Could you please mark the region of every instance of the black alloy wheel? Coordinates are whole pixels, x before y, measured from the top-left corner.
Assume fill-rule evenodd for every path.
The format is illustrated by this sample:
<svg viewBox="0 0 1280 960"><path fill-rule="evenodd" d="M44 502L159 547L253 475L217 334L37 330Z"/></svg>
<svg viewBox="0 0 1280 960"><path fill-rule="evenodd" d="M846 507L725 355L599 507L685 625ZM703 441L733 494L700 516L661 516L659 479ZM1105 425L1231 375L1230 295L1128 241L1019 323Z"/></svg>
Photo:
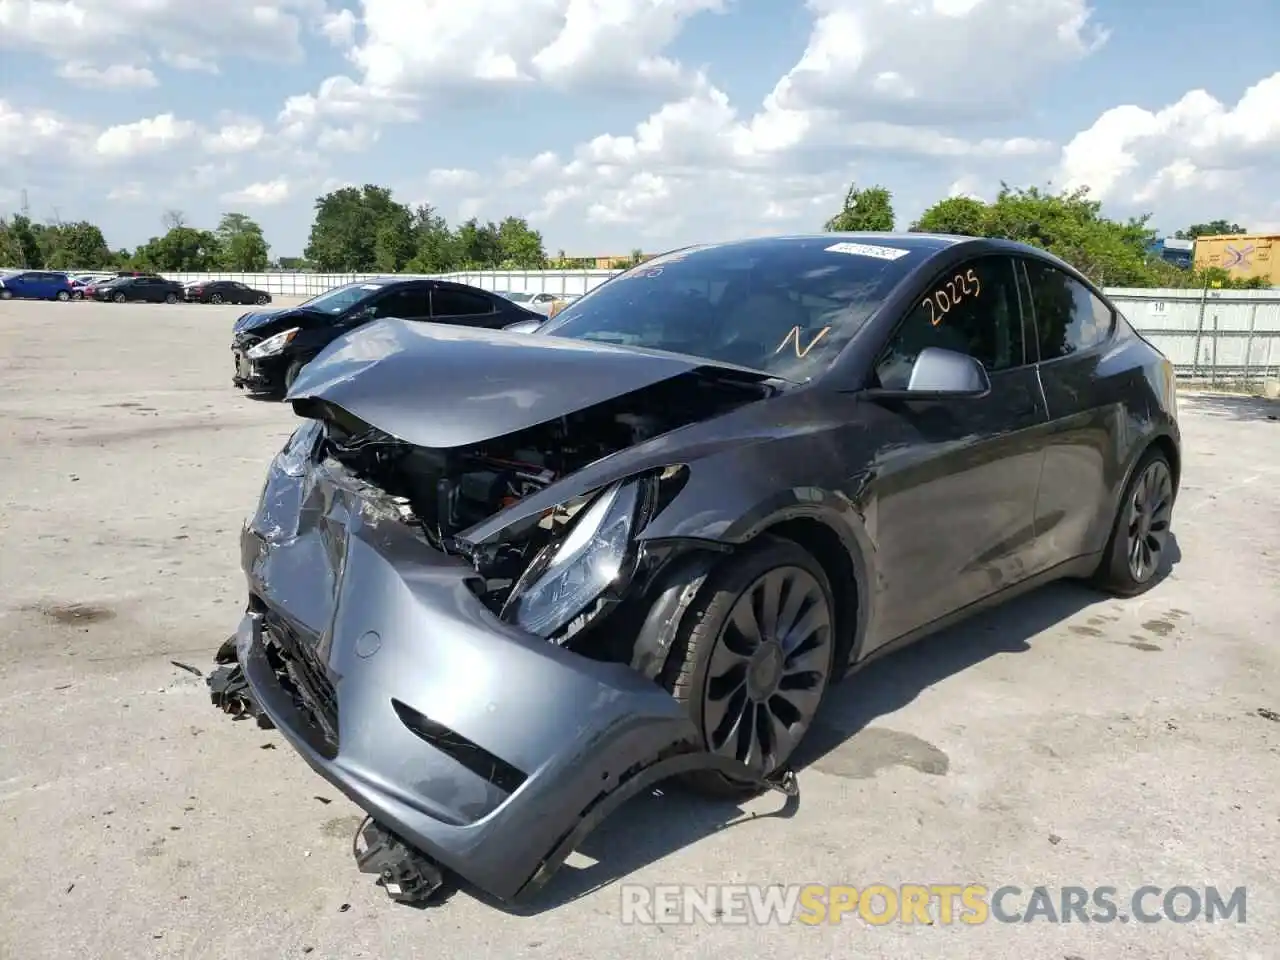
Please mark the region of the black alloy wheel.
<svg viewBox="0 0 1280 960"><path fill-rule="evenodd" d="M214 293L210 295L209 301L211 304L218 305L222 303L223 301L222 295L218 293Z"/></svg>
<svg viewBox="0 0 1280 960"><path fill-rule="evenodd" d="M703 713L704 734L710 750L763 772L772 771L785 762L808 729L822 697L831 671L832 614L823 588L811 574L800 567L778 567L761 576L737 599L720 633L708 666Z"/></svg>
<svg viewBox="0 0 1280 960"><path fill-rule="evenodd" d="M256 303L259 305L266 305L269 301L269 297L265 294L261 294L256 297Z"/></svg>
<svg viewBox="0 0 1280 960"><path fill-rule="evenodd" d="M1135 582L1140 584L1149 581L1158 570L1169 540L1171 515L1173 500L1173 482L1169 467L1163 458L1156 458L1146 465L1133 487L1126 509L1126 552L1129 574Z"/></svg>

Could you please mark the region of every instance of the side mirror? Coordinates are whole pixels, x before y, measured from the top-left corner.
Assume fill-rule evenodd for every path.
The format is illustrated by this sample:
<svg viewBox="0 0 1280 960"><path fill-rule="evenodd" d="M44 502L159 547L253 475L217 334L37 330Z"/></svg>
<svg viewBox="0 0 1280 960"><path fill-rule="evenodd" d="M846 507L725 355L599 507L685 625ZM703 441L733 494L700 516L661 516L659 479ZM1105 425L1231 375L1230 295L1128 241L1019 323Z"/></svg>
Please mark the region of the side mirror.
<svg viewBox="0 0 1280 960"><path fill-rule="evenodd" d="M538 330L545 321L539 320L521 320L503 327L503 330L520 333L532 333Z"/></svg>
<svg viewBox="0 0 1280 960"><path fill-rule="evenodd" d="M953 399L977 399L989 394L991 387L987 372L981 363L970 355L937 347L927 347L920 352L914 363L905 389L869 389L863 392L870 399L915 401Z"/></svg>

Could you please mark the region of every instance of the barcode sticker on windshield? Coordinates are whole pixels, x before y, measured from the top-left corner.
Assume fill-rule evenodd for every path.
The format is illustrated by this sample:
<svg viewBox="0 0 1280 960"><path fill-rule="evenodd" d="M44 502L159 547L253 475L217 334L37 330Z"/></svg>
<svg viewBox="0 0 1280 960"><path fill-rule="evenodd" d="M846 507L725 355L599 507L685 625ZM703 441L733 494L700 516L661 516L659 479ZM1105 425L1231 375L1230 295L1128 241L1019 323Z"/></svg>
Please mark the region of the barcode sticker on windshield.
<svg viewBox="0 0 1280 960"><path fill-rule="evenodd" d="M896 260L907 255L910 251L896 248L848 242L839 242L824 249L828 252L837 252L850 255L865 256L892 261Z"/></svg>

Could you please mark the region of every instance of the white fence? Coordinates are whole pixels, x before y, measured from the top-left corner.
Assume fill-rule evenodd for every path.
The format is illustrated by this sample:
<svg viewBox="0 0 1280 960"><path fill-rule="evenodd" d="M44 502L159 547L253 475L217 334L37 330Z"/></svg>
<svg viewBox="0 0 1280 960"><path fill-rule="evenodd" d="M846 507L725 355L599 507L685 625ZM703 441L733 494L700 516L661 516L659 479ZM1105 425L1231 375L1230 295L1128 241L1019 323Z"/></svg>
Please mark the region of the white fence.
<svg viewBox="0 0 1280 960"><path fill-rule="evenodd" d="M613 270L548 270L544 271L499 271L457 272L429 276L469 284L486 290L537 293L546 292L556 294L583 294L621 271ZM278 273L164 273L165 277L184 283L201 280L235 280L277 296L296 297L311 297L339 285L376 279L386 274L346 274ZM400 274L395 276L407 279L426 275Z"/></svg>
<svg viewBox="0 0 1280 960"><path fill-rule="evenodd" d="M1280 375L1280 289L1257 291L1115 288L1107 290L1131 322L1174 362L1180 376L1220 380L1253 380ZM583 294L619 272L615 270L548 270L544 271L489 271L450 273L436 276L496 291ZM203 279L232 279L283 297L310 297L340 284L375 279L377 274L243 273L208 274L174 273L165 276L184 282Z"/></svg>
<svg viewBox="0 0 1280 960"><path fill-rule="evenodd" d="M1256 380L1280 375L1280 288L1254 291L1159 289L1131 288L1107 290L1125 316L1173 362L1179 375L1214 380Z"/></svg>

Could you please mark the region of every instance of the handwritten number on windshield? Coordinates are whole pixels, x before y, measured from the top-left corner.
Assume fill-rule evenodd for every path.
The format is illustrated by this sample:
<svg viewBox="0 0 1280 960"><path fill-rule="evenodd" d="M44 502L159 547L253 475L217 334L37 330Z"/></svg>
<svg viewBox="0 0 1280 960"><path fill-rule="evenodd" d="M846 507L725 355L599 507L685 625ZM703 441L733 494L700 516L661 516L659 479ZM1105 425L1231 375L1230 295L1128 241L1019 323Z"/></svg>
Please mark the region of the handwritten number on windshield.
<svg viewBox="0 0 1280 960"><path fill-rule="evenodd" d="M789 332L775 351L775 355L783 351L789 343L794 344L794 349L797 357L803 359L830 331L830 326L822 328L810 341L808 345L802 348L800 340L801 334L801 327L797 324Z"/></svg>
<svg viewBox="0 0 1280 960"><path fill-rule="evenodd" d="M939 325L952 308L967 297L976 297L980 295L981 285L974 269L970 268L962 274L958 274L938 286L935 291L923 300L922 304L928 311L931 325L935 326Z"/></svg>

